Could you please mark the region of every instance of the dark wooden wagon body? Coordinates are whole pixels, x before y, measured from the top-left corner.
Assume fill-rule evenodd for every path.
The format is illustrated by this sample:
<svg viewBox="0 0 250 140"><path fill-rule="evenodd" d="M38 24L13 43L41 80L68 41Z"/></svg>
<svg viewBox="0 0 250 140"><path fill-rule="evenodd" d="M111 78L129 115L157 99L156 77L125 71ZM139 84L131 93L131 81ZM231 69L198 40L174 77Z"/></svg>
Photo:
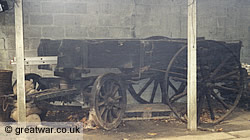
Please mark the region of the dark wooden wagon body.
<svg viewBox="0 0 250 140"><path fill-rule="evenodd" d="M164 37L153 37L145 39L107 39L85 40L72 40L68 39L60 40L46 40L48 39L41 40L38 50L38 56L58 56L58 62L55 74L59 76L67 76L70 74L67 72L73 72L77 79L78 77L77 73L89 73L88 69L93 68L118 68L121 70L125 70L138 73L143 72L148 72L142 69L148 67L161 70L166 70L171 60L176 53L183 47L187 46L187 43L185 39L171 39ZM221 61L229 53L233 53L238 60L240 59L240 55L241 43L228 43L216 41L205 40L201 37L198 41L198 61L200 65L204 64L205 65L207 64L217 66ZM42 68L46 68L46 66L39 66Z"/></svg>

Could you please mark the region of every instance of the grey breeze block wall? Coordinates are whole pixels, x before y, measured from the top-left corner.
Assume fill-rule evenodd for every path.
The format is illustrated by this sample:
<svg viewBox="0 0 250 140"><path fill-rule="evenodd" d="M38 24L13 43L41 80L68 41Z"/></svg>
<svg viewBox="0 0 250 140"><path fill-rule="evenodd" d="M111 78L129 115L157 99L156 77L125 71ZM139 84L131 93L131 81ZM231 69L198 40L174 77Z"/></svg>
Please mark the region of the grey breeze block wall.
<svg viewBox="0 0 250 140"><path fill-rule="evenodd" d="M66 38L75 39L117 38L142 38L156 35L166 36L174 38L186 38L187 34L187 0L23 0L24 22L24 36L25 56L37 56L37 48L41 38L58 39L62 39ZM250 65L250 56L248 56L250 49L250 0L198 0L198 36L208 39L220 40L224 41L231 40L242 40L244 45L242 53L242 62L248 62ZM8 63L15 56L14 23L14 10L0 14L0 69L8 69L15 70L14 66ZM45 75L49 73L37 70L36 66L26 66L26 72L33 72Z"/></svg>

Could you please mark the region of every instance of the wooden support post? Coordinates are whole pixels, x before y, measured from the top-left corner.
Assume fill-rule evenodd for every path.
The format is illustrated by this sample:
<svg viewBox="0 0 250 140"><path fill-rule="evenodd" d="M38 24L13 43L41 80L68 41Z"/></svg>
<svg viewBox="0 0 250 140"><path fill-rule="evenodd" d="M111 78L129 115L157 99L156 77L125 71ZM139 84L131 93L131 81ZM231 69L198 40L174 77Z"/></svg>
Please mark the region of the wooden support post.
<svg viewBox="0 0 250 140"><path fill-rule="evenodd" d="M193 131L197 130L197 52L196 35L196 31L197 27L196 22L196 0L188 0L188 74L187 93L187 106L188 120L188 124L187 126L189 130Z"/></svg>
<svg viewBox="0 0 250 140"><path fill-rule="evenodd" d="M17 82L17 106L18 118L18 122L26 122L26 105L25 90L25 86L24 67L24 55L23 28L23 17L22 4L22 0L16 0L15 7L15 34L16 50L17 66L16 64Z"/></svg>

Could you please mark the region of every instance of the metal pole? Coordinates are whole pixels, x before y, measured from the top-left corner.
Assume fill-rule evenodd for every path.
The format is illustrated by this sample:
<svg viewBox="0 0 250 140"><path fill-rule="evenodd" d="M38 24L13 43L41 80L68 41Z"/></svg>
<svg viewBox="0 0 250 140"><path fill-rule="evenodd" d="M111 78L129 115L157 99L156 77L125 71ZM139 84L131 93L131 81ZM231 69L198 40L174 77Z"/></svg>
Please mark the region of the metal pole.
<svg viewBox="0 0 250 140"><path fill-rule="evenodd" d="M187 107L188 119L188 123L187 128L192 131L193 131L197 130L197 55L196 33L197 28L196 21L196 0L188 0L188 73L187 92Z"/></svg>
<svg viewBox="0 0 250 140"><path fill-rule="evenodd" d="M26 105L25 90L25 86L24 67L24 52L23 33L23 19L22 2L24 1L20 0L16 0L15 7L15 34L16 50L17 66L16 64L17 80L17 106L18 118L18 122L26 122Z"/></svg>

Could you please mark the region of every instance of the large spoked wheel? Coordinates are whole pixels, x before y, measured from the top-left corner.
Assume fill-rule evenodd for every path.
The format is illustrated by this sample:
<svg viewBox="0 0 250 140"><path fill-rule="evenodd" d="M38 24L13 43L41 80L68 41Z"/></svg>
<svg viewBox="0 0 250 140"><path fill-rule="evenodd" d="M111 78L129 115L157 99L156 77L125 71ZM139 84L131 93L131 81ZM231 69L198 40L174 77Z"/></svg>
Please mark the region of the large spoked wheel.
<svg viewBox="0 0 250 140"><path fill-rule="evenodd" d="M97 78L92 88L91 94L93 95L93 100L92 100L90 105L93 118L96 125L104 129L109 130L113 128L116 128L120 123L122 119L124 113L126 109L126 90L125 90L123 82L118 75L112 73L108 73L100 76Z"/></svg>
<svg viewBox="0 0 250 140"><path fill-rule="evenodd" d="M236 107L242 95L244 86L243 80L243 76L244 72L241 67L241 65L237 56L222 45L217 44L216 49L223 50L226 55L221 56L215 58L211 60L206 58L202 55L198 56L198 86L197 101L198 121L202 123L209 123L216 124L220 122L226 118ZM186 60L187 56L187 50L184 46L172 59L170 63L166 74L169 99L169 105L171 106L172 110L177 117L186 123L187 117L187 108L186 110L187 102L187 88L186 90L187 80L186 74L187 62ZM202 53L202 48L199 48L198 52Z"/></svg>
<svg viewBox="0 0 250 140"><path fill-rule="evenodd" d="M134 99L140 103L145 104L155 103L157 102L166 103L166 96L165 86L164 82L165 82L163 78L164 77L163 73L158 72L160 73L157 75L153 75L152 77L140 80L139 83L140 84L135 85L131 84L128 86L128 90L131 94ZM160 89L162 93L162 100L160 101L155 100L156 98L156 93L158 89Z"/></svg>

